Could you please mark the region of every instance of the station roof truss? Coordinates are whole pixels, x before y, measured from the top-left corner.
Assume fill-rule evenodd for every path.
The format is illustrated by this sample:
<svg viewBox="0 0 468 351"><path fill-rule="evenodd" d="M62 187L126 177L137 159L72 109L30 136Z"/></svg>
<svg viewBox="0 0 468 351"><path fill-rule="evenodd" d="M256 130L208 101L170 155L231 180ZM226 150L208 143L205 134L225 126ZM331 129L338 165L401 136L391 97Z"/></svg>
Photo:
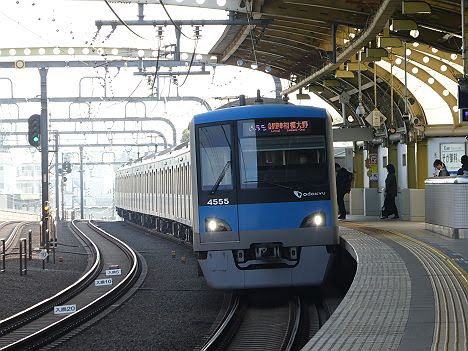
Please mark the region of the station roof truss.
<svg viewBox="0 0 468 351"><path fill-rule="evenodd" d="M218 21L226 26L223 34L208 54L196 54L192 64L200 66L222 64L237 65L265 71L275 77L287 79L292 85L283 91L283 96L311 86L322 86L319 96L344 114L354 117L350 125L363 123L354 111L361 102L369 112L378 107L397 126L404 124L403 117L407 112L427 124L423 103L404 87L404 83L383 65L371 59L364 62L365 68L361 71L362 87L362 101L358 97L357 91L359 84L355 70L344 77L336 77L336 71L353 71L348 65L356 62L356 52L363 51L364 60L366 48L379 49L379 40L385 38L394 40L394 47L383 46L384 55L376 60L391 64L395 71L403 68L402 62L406 59L407 74L425 84L440 96L451 112L454 127L458 127L457 99L441 76L456 84L462 75L463 65L460 53L461 41L460 0L426 0L422 1L392 0L233 0L229 1L209 0L165 0L164 5L191 6L202 8L221 9L229 11L229 19ZM157 52L153 50L130 48L94 48L95 52L83 47L67 48L2 48L0 56L12 56L18 53L28 56L42 55L46 53L57 55L83 55L96 54L106 57L108 67L127 66L139 67L143 72L157 64L171 67L173 61L174 53L169 50L158 54L165 59L156 63ZM160 0L110 0L111 3L139 3L139 19L128 23L132 25L165 25L170 23L152 21L143 17L144 4L160 4ZM89 61L57 62L51 67L78 67L93 64ZM98 27L122 25L115 21L99 21L95 23ZM43 62L33 61L25 63L25 67L42 67ZM186 64L190 61L192 53L179 53ZM343 105L339 98L345 92L350 97ZM326 84L326 80L334 80L339 83L332 87ZM376 95L373 88L375 78L378 84ZM5 67L10 63L0 62L0 68ZM97 0L74 0L84 2ZM409 26L402 29L398 25ZM189 21L180 24L190 25ZM206 24L215 24L216 20Z"/></svg>
<svg viewBox="0 0 468 351"><path fill-rule="evenodd" d="M463 71L463 64L461 56L461 12L459 0L427 0L423 1L379 0L362 1L358 0L255 0L245 2L247 10L235 12L236 18L267 19L273 22L265 26L227 26L221 38L211 50L209 55L216 55L219 63L238 65L265 71L275 76L289 80L292 85L281 93L287 95L311 85L322 86L320 97L333 105L340 111L342 107L338 95L357 88L356 72L348 78L339 78L339 87L324 87L324 80L336 79L335 72L350 62L356 62L355 54L362 49L365 58L365 47L378 47L378 37L391 37L402 43L400 47L383 47L389 52L382 60L402 70L405 56L407 60L407 74L418 79L439 95L451 111L454 128L459 125L457 98L438 75L442 75L457 85ZM422 101L418 101L412 93L405 91L404 83L378 64L364 62L368 70L362 72L363 84L371 83L374 67L377 71L379 96L378 107L388 111L393 104L395 118L399 119L405 111L401 103L407 97L409 113L427 124ZM373 89L363 90L363 103L369 112L375 107ZM359 103L356 94L352 94L348 103L351 116ZM391 24L398 20L414 26L414 30L402 30ZM394 87L394 102L390 104L390 85ZM406 41L407 50L406 55L403 45Z"/></svg>

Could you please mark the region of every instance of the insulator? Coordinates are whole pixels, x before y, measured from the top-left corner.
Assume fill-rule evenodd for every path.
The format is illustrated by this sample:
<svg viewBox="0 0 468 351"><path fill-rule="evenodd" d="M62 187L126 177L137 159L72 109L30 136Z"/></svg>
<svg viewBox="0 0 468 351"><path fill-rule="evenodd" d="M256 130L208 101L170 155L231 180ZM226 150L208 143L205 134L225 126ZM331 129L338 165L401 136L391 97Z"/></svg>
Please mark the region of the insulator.
<svg viewBox="0 0 468 351"><path fill-rule="evenodd" d="M163 27L161 26L159 26L157 30L157 36L161 41L163 38Z"/></svg>
<svg viewBox="0 0 468 351"><path fill-rule="evenodd" d="M194 33L195 39L200 39L201 37L201 33L200 26L195 26Z"/></svg>

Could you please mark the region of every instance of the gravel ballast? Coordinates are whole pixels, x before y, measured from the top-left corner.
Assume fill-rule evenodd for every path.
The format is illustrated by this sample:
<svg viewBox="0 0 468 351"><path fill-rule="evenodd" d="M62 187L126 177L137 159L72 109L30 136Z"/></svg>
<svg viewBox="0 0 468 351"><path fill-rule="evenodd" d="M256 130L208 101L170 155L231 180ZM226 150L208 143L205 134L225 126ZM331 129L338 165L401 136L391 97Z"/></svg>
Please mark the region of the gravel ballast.
<svg viewBox="0 0 468 351"><path fill-rule="evenodd" d="M27 275L20 276L19 271L18 248L14 249L13 253L6 262L6 272L0 274L0 280L1 284L0 293L1 308L0 309L0 319L4 319L29 307L57 293L73 283L83 274L86 268L88 259L86 252L82 245L68 228L67 224L58 224L58 239L59 245L56 251L56 263L52 264L52 257L50 257L50 263L45 264L46 269L42 271L42 261L38 259L36 250L34 253L32 261L27 261L28 270ZM30 224L23 227L20 237L27 238L28 230L32 228L33 236L33 248L39 248L39 224ZM59 261L59 257L63 258Z"/></svg>
<svg viewBox="0 0 468 351"><path fill-rule="evenodd" d="M224 292L213 290L207 286L204 278L197 275L197 263L191 249L121 222L112 223L100 223L100 227L127 243L144 257L148 266L148 270L145 282L125 304L84 331L58 347L61 350L192 350L209 330L217 316L222 305ZM174 249L177 255L173 258L171 254ZM182 256L187 259L183 262Z"/></svg>

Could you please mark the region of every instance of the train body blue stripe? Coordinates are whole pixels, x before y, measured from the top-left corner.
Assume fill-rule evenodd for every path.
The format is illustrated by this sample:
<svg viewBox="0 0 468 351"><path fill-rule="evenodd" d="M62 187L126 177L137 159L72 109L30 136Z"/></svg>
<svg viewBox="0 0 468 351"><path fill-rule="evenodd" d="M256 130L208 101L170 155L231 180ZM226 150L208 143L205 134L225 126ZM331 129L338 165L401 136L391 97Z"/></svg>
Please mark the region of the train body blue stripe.
<svg viewBox="0 0 468 351"><path fill-rule="evenodd" d="M204 226L205 217L214 217L222 219L230 225L233 231L248 231L269 230L293 228L298 228L305 217L315 212L321 212L325 214L326 218L326 226L332 226L333 210L332 204L330 200L322 201L296 202L249 204L244 204L238 205L236 210L236 205L212 206L199 206L200 230L201 234L205 231Z"/></svg>
<svg viewBox="0 0 468 351"><path fill-rule="evenodd" d="M252 204L238 205L239 226L241 231L266 230L294 228L298 228L306 216L318 211L325 213L327 226L331 225L332 221L332 205L328 199L323 201L295 202Z"/></svg>
<svg viewBox="0 0 468 351"><path fill-rule="evenodd" d="M212 123L222 121L227 121L258 118L293 118L297 117L320 118L324 119L328 116L325 109L307 106L283 105L273 105L261 105L245 106L222 109L201 114L194 116L193 121L194 124Z"/></svg>

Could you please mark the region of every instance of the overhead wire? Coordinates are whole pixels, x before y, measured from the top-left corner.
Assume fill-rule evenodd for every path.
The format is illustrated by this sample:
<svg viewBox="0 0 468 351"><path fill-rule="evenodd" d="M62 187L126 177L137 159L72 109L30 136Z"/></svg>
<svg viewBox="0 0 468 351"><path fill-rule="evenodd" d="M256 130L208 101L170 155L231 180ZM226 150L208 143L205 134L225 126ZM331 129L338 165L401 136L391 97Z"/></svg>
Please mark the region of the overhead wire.
<svg viewBox="0 0 468 351"><path fill-rule="evenodd" d="M191 69L192 68L198 43L198 40L196 40L194 45L194 49L193 52L189 66L188 71L182 84L181 85L177 85L177 87L181 87L185 84L187 80L189 75L190 75Z"/></svg>
<svg viewBox="0 0 468 351"><path fill-rule="evenodd" d="M159 68L160 50L161 45L161 41L159 39L158 44L158 48L156 64L155 71L153 78L153 80L151 88L151 96L153 96L154 92L154 88L156 80L157 80L157 76ZM158 88L159 90L159 85Z"/></svg>
<svg viewBox="0 0 468 351"><path fill-rule="evenodd" d="M183 34L181 27L176 24L170 15L163 1L164 0L159 0L160 3L169 19L178 32L186 38L190 40L194 40L195 39L191 38L184 33ZM108 0L104 0L106 1Z"/></svg>
<svg viewBox="0 0 468 351"><path fill-rule="evenodd" d="M132 33L138 37L142 39L146 40L148 39L146 39L131 29L125 21L120 18L120 17L110 4L108 1L109 0L104 0L107 5L109 8L120 22L123 25Z"/></svg>

